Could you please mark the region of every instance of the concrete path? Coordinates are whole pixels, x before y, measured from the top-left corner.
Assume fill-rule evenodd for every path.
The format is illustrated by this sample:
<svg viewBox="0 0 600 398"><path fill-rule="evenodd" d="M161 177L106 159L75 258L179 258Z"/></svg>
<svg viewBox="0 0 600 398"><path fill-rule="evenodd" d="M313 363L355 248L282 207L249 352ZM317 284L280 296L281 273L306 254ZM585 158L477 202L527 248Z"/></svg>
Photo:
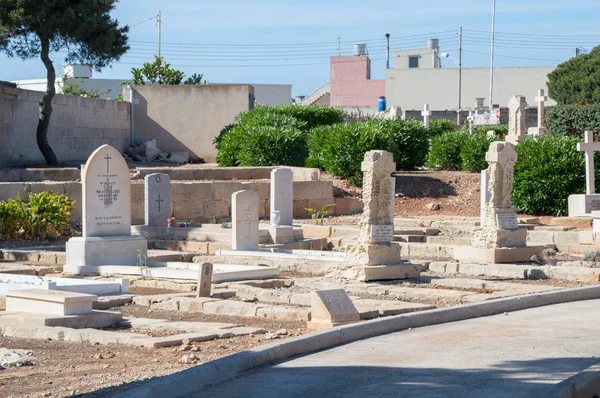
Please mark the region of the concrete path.
<svg viewBox="0 0 600 398"><path fill-rule="evenodd" d="M552 397L556 384L593 365L600 362L600 300L589 300L530 309L512 313L408 330L356 342L292 360L273 366L250 371L237 378L198 392L196 397L342 397L459 397L463 398L526 397Z"/></svg>

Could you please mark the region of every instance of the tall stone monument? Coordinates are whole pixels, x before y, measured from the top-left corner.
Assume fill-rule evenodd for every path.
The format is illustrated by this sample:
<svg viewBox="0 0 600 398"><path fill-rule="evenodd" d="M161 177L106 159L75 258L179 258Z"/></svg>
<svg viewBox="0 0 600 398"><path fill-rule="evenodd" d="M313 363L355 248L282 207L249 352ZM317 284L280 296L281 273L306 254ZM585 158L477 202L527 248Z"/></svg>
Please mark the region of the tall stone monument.
<svg viewBox="0 0 600 398"><path fill-rule="evenodd" d="M526 125L525 113L527 104L525 96L518 95L511 98L508 103L509 113L509 117L508 132L505 138L505 141L515 144L522 141L525 137Z"/></svg>
<svg viewBox="0 0 600 398"><path fill-rule="evenodd" d="M287 168L277 168L271 171L270 202L271 207L269 233L274 243L281 244L289 243L294 240L293 221L293 173L291 169Z"/></svg>
<svg viewBox="0 0 600 398"><path fill-rule="evenodd" d="M145 257L147 250L147 241L143 236L131 235L131 198L129 169L123 157L116 149L109 145L103 145L94 151L86 162L82 174L82 220L83 236L72 238L66 243L66 251L67 257L64 271L70 273L92 273L96 272L95 266L104 265L136 265L138 261L138 252Z"/></svg>
<svg viewBox="0 0 600 398"><path fill-rule="evenodd" d="M529 261L533 255L540 254L543 247L526 245L527 230L518 227L516 208L511 206L511 195L514 176L514 166L517 160L517 154L513 144L509 142L492 142L486 156L486 160L489 165L487 172L488 186L487 191L488 199L485 205L482 225L474 231L471 246L456 247L454 251L455 260L494 263L524 261Z"/></svg>
<svg viewBox="0 0 600 398"><path fill-rule="evenodd" d="M584 143L577 143L577 150L585 153L586 169L586 194L572 195L568 196L568 211L569 217L586 216L591 216L592 211L600 211L600 194L596 194L595 181L595 175L594 152L600 151L600 142L594 142L594 135L592 131L586 131L584 134Z"/></svg>
<svg viewBox="0 0 600 398"><path fill-rule="evenodd" d="M258 225L259 213L259 197L257 193L249 190L243 190L232 193L232 250L253 251L257 251L259 247L259 229Z"/></svg>
<svg viewBox="0 0 600 398"><path fill-rule="evenodd" d="M154 173L146 176L144 180L145 184L145 225L153 227L167 227L168 220L171 215L170 184L170 177L168 174Z"/></svg>
<svg viewBox="0 0 600 398"><path fill-rule="evenodd" d="M547 95L546 97L544 89L539 89L537 98L535 96L535 100L538 104L537 121L537 127L532 127L528 129L528 133L534 135L542 135L546 133L546 130L544 125L545 109L545 102L549 99Z"/></svg>
<svg viewBox="0 0 600 398"><path fill-rule="evenodd" d="M394 228L390 201L394 194L390 177L391 173L395 171L393 156L389 151L374 150L366 153L361 166L363 173L363 199L364 207L359 226L359 244L347 248L343 269L342 276L349 279L357 279L362 281L412 278L420 276L421 266L401 262L401 247L397 244L392 244Z"/></svg>

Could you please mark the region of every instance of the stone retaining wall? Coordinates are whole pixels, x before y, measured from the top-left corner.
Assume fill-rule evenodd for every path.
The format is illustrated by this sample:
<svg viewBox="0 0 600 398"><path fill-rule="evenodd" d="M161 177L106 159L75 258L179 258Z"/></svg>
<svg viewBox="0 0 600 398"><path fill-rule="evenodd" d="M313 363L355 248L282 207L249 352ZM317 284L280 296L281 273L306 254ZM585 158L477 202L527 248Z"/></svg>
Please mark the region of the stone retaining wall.
<svg viewBox="0 0 600 398"><path fill-rule="evenodd" d="M259 194L260 202L260 217L264 218L269 216L269 202L270 180L257 180L244 182L230 181L171 181L172 216L179 220L188 220L202 222L210 222L219 221L231 218L231 193L241 190L250 190L255 191ZM337 215L353 214L362 211L362 202L355 198L334 198L332 181L294 181L294 217L301 218L309 216L304 208L314 208L319 210L325 205L336 203L334 210ZM0 201L16 198L18 194L24 200L28 200L29 191L36 193L48 190L61 194L66 194L73 200L78 201L71 219L76 222L81 221L81 184L77 182L9 182L0 184ZM144 186L143 181L136 180L131 182L132 212L132 224L144 224Z"/></svg>

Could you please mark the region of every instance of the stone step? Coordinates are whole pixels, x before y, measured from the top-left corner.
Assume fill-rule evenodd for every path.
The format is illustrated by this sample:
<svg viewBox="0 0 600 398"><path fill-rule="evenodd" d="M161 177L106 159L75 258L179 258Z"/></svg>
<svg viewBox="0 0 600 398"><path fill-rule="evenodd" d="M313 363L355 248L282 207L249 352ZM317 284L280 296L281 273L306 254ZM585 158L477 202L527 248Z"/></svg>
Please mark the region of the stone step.
<svg viewBox="0 0 600 398"><path fill-rule="evenodd" d="M165 250L148 250L147 257L147 262L167 262L171 261L184 262L193 262L193 257L197 254L195 253L181 252L177 251Z"/></svg>
<svg viewBox="0 0 600 398"><path fill-rule="evenodd" d="M392 241L401 242L422 243L426 240L427 236L423 234L419 235L401 235L395 234Z"/></svg>
<svg viewBox="0 0 600 398"><path fill-rule="evenodd" d="M438 234L439 234L440 230L436 228L403 228L395 227L394 230L394 234L397 235L423 235L434 236Z"/></svg>
<svg viewBox="0 0 600 398"><path fill-rule="evenodd" d="M150 240L148 243L149 248L156 250L170 250L185 253L190 253L204 255L211 255L221 250L227 250L231 249L231 243L225 242L206 242L192 241L170 240Z"/></svg>
<svg viewBox="0 0 600 398"><path fill-rule="evenodd" d="M442 236L441 236L426 236L426 243L431 244L445 244L456 245L467 246L471 244L471 238L467 237Z"/></svg>
<svg viewBox="0 0 600 398"><path fill-rule="evenodd" d="M231 229L223 228L184 228L176 227L172 228L162 227L150 227L141 225L131 226L132 234L144 236L148 241L159 240L195 241L200 242L212 242L231 243Z"/></svg>

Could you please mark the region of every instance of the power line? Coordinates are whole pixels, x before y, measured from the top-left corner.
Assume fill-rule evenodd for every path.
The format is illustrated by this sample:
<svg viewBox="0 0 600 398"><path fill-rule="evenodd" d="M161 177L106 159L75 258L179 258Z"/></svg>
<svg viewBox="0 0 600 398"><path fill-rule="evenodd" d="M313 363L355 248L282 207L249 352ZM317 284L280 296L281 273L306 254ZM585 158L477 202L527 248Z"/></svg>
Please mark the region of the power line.
<svg viewBox="0 0 600 398"><path fill-rule="evenodd" d="M131 25L129 25L129 28L131 28L145 23L149 21L157 19L156 18L156 16L154 16L150 18L135 24Z"/></svg>
<svg viewBox="0 0 600 398"><path fill-rule="evenodd" d="M526 57L512 56L500 54L495 53L495 56L507 58L521 59L526 60L544 61L551 62L562 62L565 60L548 59L534 58ZM491 54L488 52L481 52L462 49L466 52L478 54L485 55L489 56Z"/></svg>

